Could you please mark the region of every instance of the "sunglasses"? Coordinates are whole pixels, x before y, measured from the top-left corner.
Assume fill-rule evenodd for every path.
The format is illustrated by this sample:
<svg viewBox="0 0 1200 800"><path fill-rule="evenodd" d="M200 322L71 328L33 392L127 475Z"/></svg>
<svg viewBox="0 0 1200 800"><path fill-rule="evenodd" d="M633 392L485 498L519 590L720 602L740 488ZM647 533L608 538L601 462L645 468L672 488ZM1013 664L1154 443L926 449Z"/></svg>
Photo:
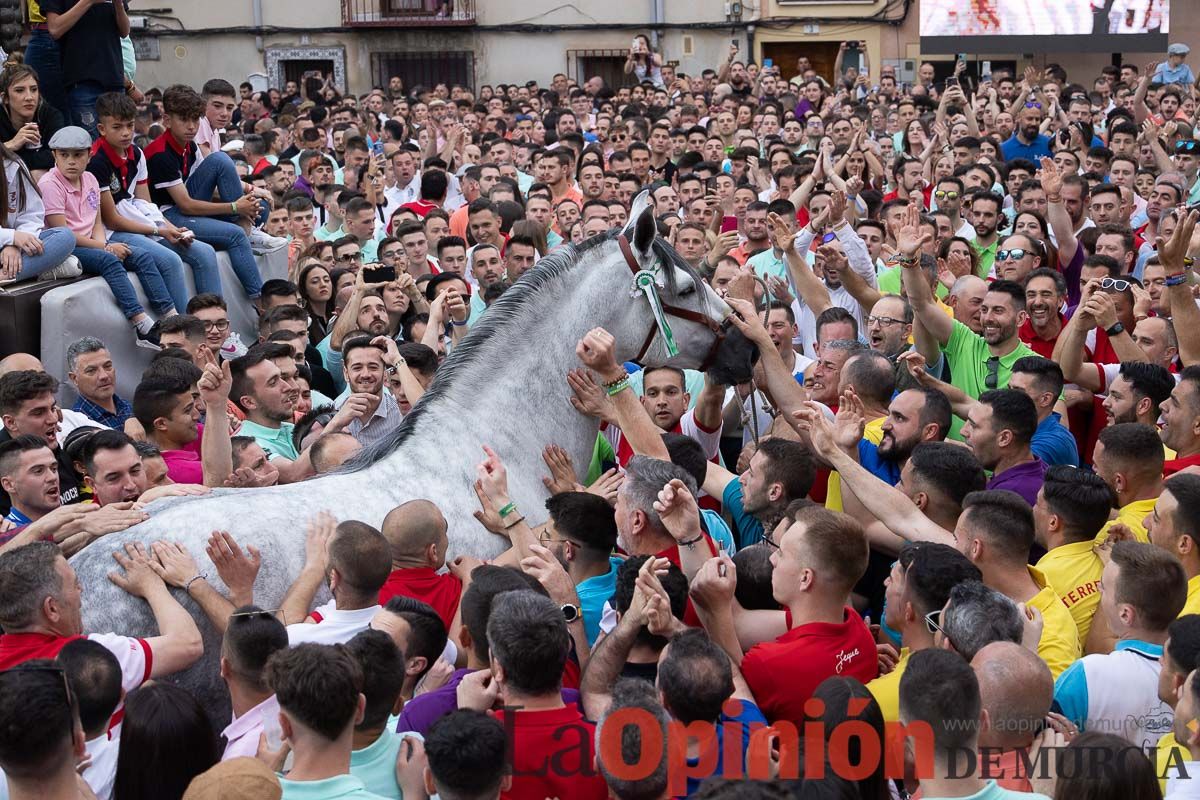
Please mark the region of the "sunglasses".
<svg viewBox="0 0 1200 800"><path fill-rule="evenodd" d="M946 191L938 190L934 192L934 196L938 199L948 199L952 200L956 199L961 195L956 191Z"/></svg>
<svg viewBox="0 0 1200 800"><path fill-rule="evenodd" d="M1025 108L1031 108L1042 109L1043 107L1041 103L1036 101L1027 101L1024 105Z"/></svg>
<svg viewBox="0 0 1200 800"><path fill-rule="evenodd" d="M986 389L991 390L998 388L998 375L1000 363L1000 358L997 356L992 356L987 359L986 363L987 371L984 383Z"/></svg>
<svg viewBox="0 0 1200 800"><path fill-rule="evenodd" d="M837 238L835 233L829 232L824 234L821 240L822 244L827 244L833 241Z"/></svg>
<svg viewBox="0 0 1200 800"><path fill-rule="evenodd" d="M1009 260L1019 260L1032 253L1022 248L1014 248L1007 250L1001 250L997 251L995 259L997 262Z"/></svg>
<svg viewBox="0 0 1200 800"><path fill-rule="evenodd" d="M923 618L929 634L941 633L948 641L949 638L941 625L942 610L938 609L927 613Z"/></svg>
<svg viewBox="0 0 1200 800"><path fill-rule="evenodd" d="M1120 292L1128 291L1132 285L1129 281L1121 279L1105 278L1101 282L1101 288L1107 290L1111 289Z"/></svg>
<svg viewBox="0 0 1200 800"><path fill-rule="evenodd" d="M1194 140L1185 140L1177 142L1175 146L1175 153L1193 153L1200 149L1200 141Z"/></svg>

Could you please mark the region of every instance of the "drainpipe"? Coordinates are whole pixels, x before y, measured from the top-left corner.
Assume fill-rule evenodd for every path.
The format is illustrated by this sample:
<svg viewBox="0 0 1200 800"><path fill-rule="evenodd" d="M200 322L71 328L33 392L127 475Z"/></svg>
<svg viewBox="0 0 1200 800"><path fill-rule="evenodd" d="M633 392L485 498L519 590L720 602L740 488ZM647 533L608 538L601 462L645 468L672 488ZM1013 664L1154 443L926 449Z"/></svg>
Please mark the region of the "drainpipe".
<svg viewBox="0 0 1200 800"><path fill-rule="evenodd" d="M253 22L255 28L257 32L255 36L255 46L258 51L262 52L264 48L264 41L261 32L263 25L263 15L262 0L253 0L252 4Z"/></svg>
<svg viewBox="0 0 1200 800"><path fill-rule="evenodd" d="M747 43L746 56L747 60L753 59L758 63L761 69L761 59L755 58L755 36L756 26L752 23L747 25L746 30Z"/></svg>
<svg viewBox="0 0 1200 800"><path fill-rule="evenodd" d="M664 8L664 0L653 0L652 5L652 40L654 49L660 53L662 50L662 43L658 27L664 20L665 13Z"/></svg>

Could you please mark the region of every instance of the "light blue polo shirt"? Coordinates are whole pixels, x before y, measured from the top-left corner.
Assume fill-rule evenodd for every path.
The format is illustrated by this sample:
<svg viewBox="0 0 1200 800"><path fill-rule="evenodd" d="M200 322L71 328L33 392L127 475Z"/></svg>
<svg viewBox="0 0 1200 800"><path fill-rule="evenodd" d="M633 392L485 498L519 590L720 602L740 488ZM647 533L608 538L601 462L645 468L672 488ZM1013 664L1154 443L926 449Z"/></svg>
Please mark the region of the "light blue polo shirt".
<svg viewBox="0 0 1200 800"><path fill-rule="evenodd" d="M399 734L394 731L394 725L389 725L388 729L372 744L365 748L351 752L350 775L362 782L366 791L387 798L398 800L402 798L401 788L396 780L396 764L399 751L405 737L412 737L423 741L424 737L414 732Z"/></svg>
<svg viewBox="0 0 1200 800"><path fill-rule="evenodd" d="M606 574L591 577L579 583L576 587L584 622L585 632L590 646L594 644L600 633L600 623L605 603L611 599L615 591L618 570L624 560L609 556L610 569Z"/></svg>
<svg viewBox="0 0 1200 800"><path fill-rule="evenodd" d="M346 774L327 779L314 781L292 781L280 775L279 780L282 787L282 800L387 800L386 797L368 791L360 779L352 775Z"/></svg>
<svg viewBox="0 0 1200 800"><path fill-rule="evenodd" d="M282 457L295 462L300 456L292 440L292 433L295 426L291 423L281 423L279 428L273 429L262 426L249 420L244 420L238 432L239 436L251 436L271 457Z"/></svg>

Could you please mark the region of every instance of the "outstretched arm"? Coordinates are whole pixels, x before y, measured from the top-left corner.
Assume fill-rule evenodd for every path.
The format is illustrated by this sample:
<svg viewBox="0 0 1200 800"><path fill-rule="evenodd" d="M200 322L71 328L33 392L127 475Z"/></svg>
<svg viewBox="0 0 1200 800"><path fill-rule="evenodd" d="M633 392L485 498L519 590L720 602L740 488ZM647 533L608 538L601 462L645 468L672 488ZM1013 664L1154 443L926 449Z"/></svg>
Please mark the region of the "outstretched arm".
<svg viewBox="0 0 1200 800"><path fill-rule="evenodd" d="M1200 238L1197 234L1197 211L1191 211L1177 226L1171 238L1167 240L1159 238L1157 248L1168 278L1179 280L1181 275L1183 281L1167 287L1176 335L1178 339L1179 357L1185 367L1200 363L1200 308L1196 305L1192 292L1190 279L1192 268L1187 265L1186 256L1200 256Z"/></svg>
<svg viewBox="0 0 1200 800"><path fill-rule="evenodd" d="M931 288L920 265L921 247L930 241L931 233L922 234L919 226L920 208L917 204L910 204L908 208L905 223L896 230L897 257L902 267L902 284L916 317L924 328L943 347L948 343L953 330L953 321L936 304Z"/></svg>

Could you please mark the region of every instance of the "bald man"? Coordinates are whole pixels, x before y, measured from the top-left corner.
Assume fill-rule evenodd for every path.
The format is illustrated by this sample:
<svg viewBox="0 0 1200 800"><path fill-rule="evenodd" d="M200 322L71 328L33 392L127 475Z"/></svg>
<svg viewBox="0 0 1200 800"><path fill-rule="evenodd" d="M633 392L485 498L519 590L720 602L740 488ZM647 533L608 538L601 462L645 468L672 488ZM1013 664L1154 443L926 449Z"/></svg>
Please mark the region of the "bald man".
<svg viewBox="0 0 1200 800"><path fill-rule="evenodd" d="M971 663L978 680L982 706L987 712L987 721L979 735L980 768L986 778L995 778L1001 788L1019 792L1033 791L1021 766L1035 735L1041 728L1052 703L1054 682L1049 668L1035 652L1019 644L999 641L987 645L978 652Z"/></svg>
<svg viewBox="0 0 1200 800"><path fill-rule="evenodd" d="M463 589L462 582L452 574L437 572L444 567L448 545L447 522L437 506L428 500L414 500L405 503L392 510L385 518L381 530L390 547L392 559L392 572L379 594L379 603L383 605L394 596L401 595L423 601L433 608L449 630L455 615Z"/></svg>
<svg viewBox="0 0 1200 800"><path fill-rule="evenodd" d="M319 475L326 474L333 471L341 466L362 449L362 445L355 437L339 432L320 434L314 441L302 443L307 444L311 443L310 458L314 471Z"/></svg>
<svg viewBox="0 0 1200 800"><path fill-rule="evenodd" d="M106 428L103 424L93 420L83 413L59 406L61 418L57 439L61 446L69 434L77 428L84 426ZM0 378L8 372L21 371L30 371L45 372L42 362L35 356L25 353L15 353L0 360Z"/></svg>

